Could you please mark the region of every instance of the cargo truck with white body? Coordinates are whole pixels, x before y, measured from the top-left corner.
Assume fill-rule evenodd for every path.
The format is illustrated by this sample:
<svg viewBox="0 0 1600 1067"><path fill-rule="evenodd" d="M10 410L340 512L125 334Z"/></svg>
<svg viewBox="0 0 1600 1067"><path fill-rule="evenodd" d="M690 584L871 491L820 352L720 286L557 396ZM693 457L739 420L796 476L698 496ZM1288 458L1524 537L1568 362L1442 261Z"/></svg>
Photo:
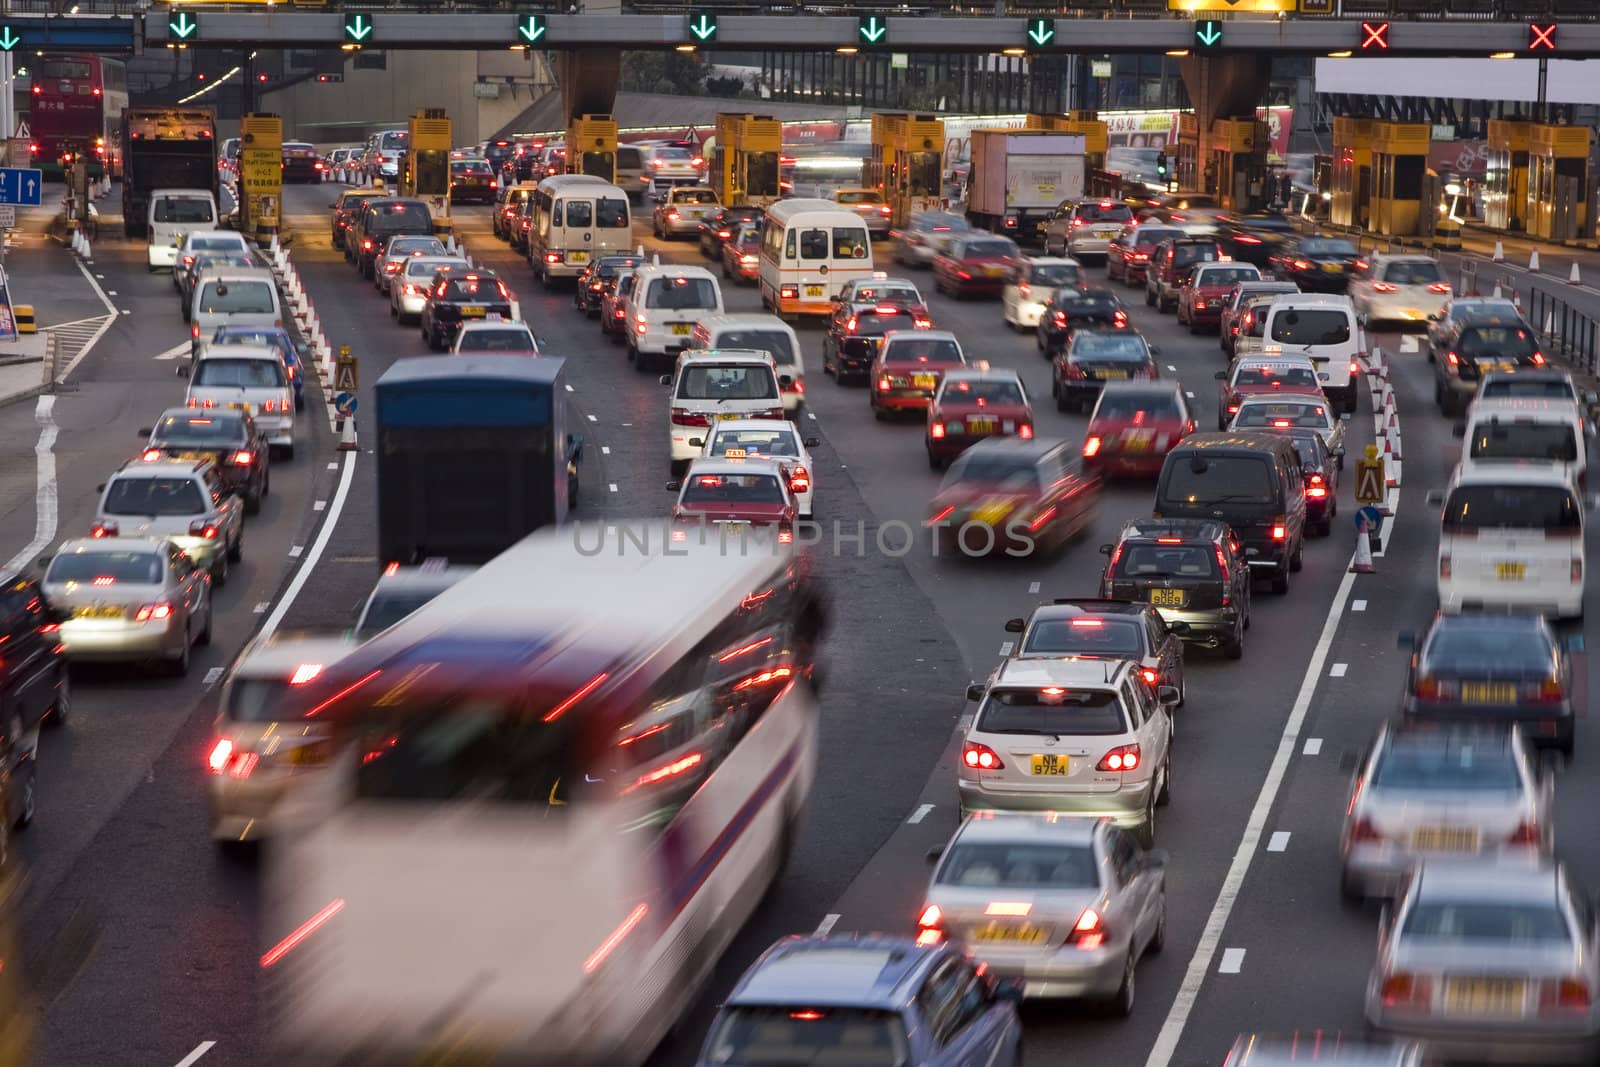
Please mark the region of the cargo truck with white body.
<svg viewBox="0 0 1600 1067"><path fill-rule="evenodd" d="M1059 203L1083 197L1086 179L1086 139L1081 135L1025 130L980 129L972 131L970 167L966 201L966 217L975 227L1030 240L1039 237Z"/></svg>

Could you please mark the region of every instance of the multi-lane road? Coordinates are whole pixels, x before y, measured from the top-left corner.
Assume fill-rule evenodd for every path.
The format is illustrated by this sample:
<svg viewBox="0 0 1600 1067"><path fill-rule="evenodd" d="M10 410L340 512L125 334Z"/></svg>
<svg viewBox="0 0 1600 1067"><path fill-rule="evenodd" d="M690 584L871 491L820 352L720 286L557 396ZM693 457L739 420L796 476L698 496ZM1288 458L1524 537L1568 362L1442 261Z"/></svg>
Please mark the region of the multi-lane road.
<svg viewBox="0 0 1600 1067"><path fill-rule="evenodd" d="M1437 516L1423 504L1423 490L1444 484L1459 446L1431 405L1431 368L1396 335L1383 333L1403 425L1404 487L1376 576L1350 576L1350 472L1333 538L1310 542L1289 596L1259 595L1243 661L1191 651L1186 705L1177 715L1172 806L1162 809L1156 844L1170 853L1168 951L1142 963L1133 1018L1112 1021L1084 1008L1028 1005L1023 1014L1029 1061L1115 1065L1216 1065L1240 1030L1361 1030L1361 993L1375 945L1375 913L1340 903L1337 840L1351 760L1396 705L1406 663L1394 635L1432 613ZM260 928L257 869L219 855L208 840L204 757L221 669L266 618L281 615L283 629L347 628L377 575L372 437L352 457L337 452L311 393L296 459L275 464L272 495L247 527L244 562L218 596L216 639L182 682L123 668L75 672L75 721L43 739L39 823L24 836L31 881L23 913L40 1014L41 1064L174 1064L199 1051L201 1067L265 1063L256 957L280 932ZM1150 485L1111 484L1091 532L1052 561L971 561L898 550L901 524L917 529L939 481L923 458L920 424L876 422L861 387L841 388L820 373L820 330L806 326L808 432L816 432L817 522L861 537L818 546L836 603L817 786L797 853L781 883L728 954L700 1008L656 1062L691 1064L714 1005L755 954L781 935L818 929L910 931L928 872L925 855L955 829L954 756L966 682L986 676L1007 641L1002 622L1051 597L1094 594L1107 543L1124 520L1150 512ZM20 551L48 530L52 543L88 529L99 482L137 449L136 430L183 395L168 352L187 338L168 277L146 272L143 248L114 238L109 217L95 248L95 281L122 315L53 403L0 408L0 556ZM491 231L484 209L459 208L456 225L474 259L507 277L546 354L564 356L587 442L580 517L660 515L669 509L664 390L572 309L570 289L545 292ZM361 360L362 410L372 411L370 386L394 360L426 352L415 329L393 324L383 301L328 244L327 208L333 186L286 188L295 263L333 345L348 344ZM938 326L955 330L969 355L1019 372L1036 398L1039 435L1081 440L1084 417L1058 414L1049 402L1048 367L1028 337L1004 329L996 302L933 296L927 275L888 267L921 283ZM1127 293L1134 324L1162 348L1162 374L1183 381L1204 427L1215 423L1216 371L1226 366L1214 336L1193 337ZM1580 718L1577 757L1558 784L1558 814L1580 813L1600 801L1594 747ZM1583 822L1557 817L1557 848L1587 884L1600 886L1600 840L1565 832ZM656 242L638 225L639 242L665 259L699 262L695 245ZM54 505L49 524L35 474L40 453L54 465ZM1366 395L1350 427L1352 458L1372 439ZM729 311L760 310L754 290L727 284ZM313 568L285 613L274 610L300 567ZM322 522L336 523L315 554Z"/></svg>

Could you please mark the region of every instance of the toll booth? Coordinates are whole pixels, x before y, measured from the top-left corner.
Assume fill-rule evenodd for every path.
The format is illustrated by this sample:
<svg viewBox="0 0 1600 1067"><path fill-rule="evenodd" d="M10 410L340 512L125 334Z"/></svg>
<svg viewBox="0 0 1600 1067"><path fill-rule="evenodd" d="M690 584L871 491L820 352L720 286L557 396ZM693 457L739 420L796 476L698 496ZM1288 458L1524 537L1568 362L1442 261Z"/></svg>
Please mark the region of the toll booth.
<svg viewBox="0 0 1600 1067"><path fill-rule="evenodd" d="M1528 200L1529 145L1532 122L1525 120L1490 119L1487 124L1486 167L1483 206L1484 224L1491 229L1515 232L1526 229L1526 207Z"/></svg>
<svg viewBox="0 0 1600 1067"><path fill-rule="evenodd" d="M1371 135L1373 188L1371 199L1371 230L1383 236L1413 235L1425 232L1423 203L1427 158L1431 143L1431 126L1423 123L1376 122ZM1427 207L1431 214L1437 199L1436 194ZM1426 220L1431 228L1431 215Z"/></svg>
<svg viewBox="0 0 1600 1067"><path fill-rule="evenodd" d="M1333 225L1361 229L1368 225L1372 189L1372 139L1375 120L1369 118L1340 116L1333 119L1332 172L1329 220Z"/></svg>
<svg viewBox="0 0 1600 1067"><path fill-rule="evenodd" d="M1529 132L1529 171L1528 175L1527 228L1531 235L1546 240L1573 240L1579 236L1587 221L1586 191L1589 187L1588 165L1593 131L1586 126L1537 124Z"/></svg>
<svg viewBox="0 0 1600 1067"><path fill-rule="evenodd" d="M1225 208L1242 211L1256 209L1264 200L1266 166L1266 148L1270 142L1265 124L1253 118L1217 119L1211 126L1210 158L1207 169L1208 179L1215 184L1210 190Z"/></svg>
<svg viewBox="0 0 1600 1067"><path fill-rule="evenodd" d="M1024 128L1084 136L1086 167L1092 170L1104 170L1109 143L1108 123L1097 119L1092 111L1078 110L1059 115L1031 113L1026 116Z"/></svg>
<svg viewBox="0 0 1600 1067"><path fill-rule="evenodd" d="M943 157L945 140L943 120L935 116L898 113L875 113L872 117L872 141L871 154L865 173L867 184L878 189L891 207L893 225L900 226L916 212L942 209L943 203Z"/></svg>
<svg viewBox="0 0 1600 1067"><path fill-rule="evenodd" d="M610 114L586 114L572 120L566 135L568 173L594 176L615 184L618 135L618 125Z"/></svg>
<svg viewBox="0 0 1600 1067"><path fill-rule="evenodd" d="M452 226L450 219L450 154L452 146L452 124L445 109L418 109L408 121L408 138L406 151L402 153L398 181L400 195L421 198L428 202L436 232L449 232Z"/></svg>
<svg viewBox="0 0 1600 1067"><path fill-rule="evenodd" d="M736 195L742 188L737 169L739 136L742 124L750 115L742 113L718 113L716 120L716 130L709 161L709 183L723 204L732 206L741 203Z"/></svg>
<svg viewBox="0 0 1600 1067"><path fill-rule="evenodd" d="M246 115L241 119L240 182L240 230L264 245L282 230L282 119L276 114L258 113Z"/></svg>
<svg viewBox="0 0 1600 1067"><path fill-rule="evenodd" d="M1181 112L1178 117L1176 144L1176 161L1175 172L1168 177L1176 180L1176 189L1215 193L1214 182L1208 183L1203 181L1205 174L1199 156L1199 120L1193 112ZM1169 180L1169 191L1175 191Z"/></svg>

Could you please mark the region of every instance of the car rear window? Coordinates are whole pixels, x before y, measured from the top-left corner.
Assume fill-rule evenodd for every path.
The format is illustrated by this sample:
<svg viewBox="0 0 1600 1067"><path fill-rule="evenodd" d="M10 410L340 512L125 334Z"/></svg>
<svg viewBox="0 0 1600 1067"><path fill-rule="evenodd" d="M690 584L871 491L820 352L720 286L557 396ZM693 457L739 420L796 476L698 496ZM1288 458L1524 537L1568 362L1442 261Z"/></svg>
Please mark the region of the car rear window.
<svg viewBox="0 0 1600 1067"><path fill-rule="evenodd" d="M441 269L448 268L467 268L466 260L417 257L406 262L405 273L407 277L432 279L435 273Z"/></svg>
<svg viewBox="0 0 1600 1067"><path fill-rule="evenodd" d="M1180 244L1175 246L1172 264L1176 269L1201 262L1214 262L1220 259L1220 254L1214 242L1203 244Z"/></svg>
<svg viewBox="0 0 1600 1067"><path fill-rule="evenodd" d="M1227 266L1225 267L1207 267L1197 272L1195 284L1201 286L1218 286L1231 285L1244 281L1260 279L1260 271L1252 266Z"/></svg>
<svg viewBox="0 0 1600 1067"><path fill-rule="evenodd" d="M48 585L70 582L112 587L117 584L160 584L163 579L163 560L154 552L118 551L114 552L96 551L92 552L63 552L53 558L43 579Z"/></svg>
<svg viewBox="0 0 1600 1067"><path fill-rule="evenodd" d="M1308 239L1301 242L1298 249L1302 254L1321 257L1356 257L1358 253L1354 245L1348 241L1337 239Z"/></svg>
<svg viewBox="0 0 1600 1067"><path fill-rule="evenodd" d="M1276 341L1303 346L1343 344L1351 339L1350 314L1344 309L1289 308L1280 311L1272 317L1271 338Z"/></svg>
<svg viewBox="0 0 1600 1067"><path fill-rule="evenodd" d="M620 271L634 269L643 261L635 257L609 258L600 261L595 271L601 279L613 279Z"/></svg>
<svg viewBox="0 0 1600 1067"><path fill-rule="evenodd" d="M1031 269L1030 283L1034 285L1048 287L1074 287L1082 284L1083 276L1081 268L1073 265L1063 264L1034 265Z"/></svg>
<svg viewBox="0 0 1600 1067"><path fill-rule="evenodd" d="M172 224L192 224L209 223L214 221L214 214L210 200L196 197L164 197L157 200L154 209L154 222Z"/></svg>
<svg viewBox="0 0 1600 1067"><path fill-rule="evenodd" d="M451 164L452 171L458 174L481 176L490 176L492 171L487 161L459 161Z"/></svg>
<svg viewBox="0 0 1600 1067"><path fill-rule="evenodd" d="M357 627L355 635L358 639L365 640L396 624L437 597L441 590L379 589L372 594Z"/></svg>
<svg viewBox="0 0 1600 1067"><path fill-rule="evenodd" d="M1274 399L1252 403L1250 399L1246 399L1235 417L1234 426L1242 428L1277 428L1300 427L1320 429L1328 429L1327 407L1320 403L1293 403Z"/></svg>
<svg viewBox="0 0 1600 1067"><path fill-rule="evenodd" d="M936 884L978 888L991 886L1022 889L1095 889L1101 886L1098 863L1092 845L1053 845L1001 842L959 843L952 848L935 877Z"/></svg>
<svg viewBox="0 0 1600 1067"><path fill-rule="evenodd" d="M1142 227L1134 231L1131 242L1138 247L1154 246L1166 241L1180 239L1185 236L1184 231L1176 228Z"/></svg>
<svg viewBox="0 0 1600 1067"><path fill-rule="evenodd" d="M713 205L717 203L717 197L714 191L708 190L673 190L671 202L675 204L696 205Z"/></svg>
<svg viewBox="0 0 1600 1067"><path fill-rule="evenodd" d="M1053 687L1049 689L995 689L987 695L978 716L975 728L982 733L1070 736L1099 736L1123 733L1126 728L1125 716L1117 692L1110 690L1067 690Z"/></svg>
<svg viewBox="0 0 1600 1067"><path fill-rule="evenodd" d="M386 249L386 255L395 255L433 252L443 255L446 250L442 243L435 238L429 237L420 237L406 236L391 239Z"/></svg>
<svg viewBox="0 0 1600 1067"><path fill-rule="evenodd" d="M1384 269L1382 280L1392 284L1425 285L1439 282L1442 278L1439 266L1431 261L1390 263Z"/></svg>
<svg viewBox="0 0 1600 1067"><path fill-rule="evenodd" d="M787 429L773 430L742 429L716 432L709 451L711 455L726 456L732 453L736 458L777 457L796 457L798 452L794 434Z"/></svg>
<svg viewBox="0 0 1600 1067"><path fill-rule="evenodd" d="M1466 326L1462 329L1454 347L1458 355L1468 358L1489 360L1507 357L1530 357L1539 349L1528 330L1517 327Z"/></svg>
<svg viewBox="0 0 1600 1067"><path fill-rule="evenodd" d="M190 251L204 250L231 251L243 254L247 252L242 239L238 235L218 234L211 235L196 235L189 238L188 247Z"/></svg>
<svg viewBox="0 0 1600 1067"><path fill-rule="evenodd" d="M1498 376L1485 380L1480 387L1480 398L1550 398L1576 401L1576 393L1570 381L1556 379L1526 376Z"/></svg>
<svg viewBox="0 0 1600 1067"><path fill-rule="evenodd" d="M1571 463L1578 459L1578 442L1571 424L1527 421L1477 423L1471 438L1470 456L1475 459L1524 459Z"/></svg>
<svg viewBox="0 0 1600 1067"><path fill-rule="evenodd" d="M878 192L869 190L841 192L836 194L836 201L841 204L873 204L881 202L882 198Z"/></svg>
<svg viewBox="0 0 1600 1067"><path fill-rule="evenodd" d="M1114 203L1109 204L1095 203L1077 205L1074 214L1075 218L1083 219L1086 224L1116 222L1125 223L1133 221L1133 214L1129 205Z"/></svg>
<svg viewBox="0 0 1600 1067"><path fill-rule="evenodd" d="M1434 940L1503 942L1520 944L1537 943L1570 943L1571 934L1564 915L1554 903L1478 900L1418 901L1408 912L1401 936Z"/></svg>
<svg viewBox="0 0 1600 1067"><path fill-rule="evenodd" d="M682 490L681 504L783 504L785 499L777 476L766 474L702 474L692 476Z"/></svg>
<svg viewBox="0 0 1600 1067"><path fill-rule="evenodd" d="M966 365L959 343L952 339L911 336L907 338L897 337L889 339L882 353L884 360L905 361L914 361L922 363L961 366Z"/></svg>
<svg viewBox="0 0 1600 1067"><path fill-rule="evenodd" d="M1130 618L1078 616L1073 618L1044 620L1034 624L1027 632L1021 650L1023 654L1092 655L1137 658L1145 654L1141 633L1143 621Z"/></svg>
<svg viewBox="0 0 1600 1067"><path fill-rule="evenodd" d="M1109 389L1102 392L1093 414L1094 419L1126 421L1134 423L1177 420L1182 417L1183 411L1176 396L1172 393L1134 392L1123 392Z"/></svg>
<svg viewBox="0 0 1600 1067"><path fill-rule="evenodd" d="M725 1009L706 1052L708 1063L733 1067L787 1067L803 1064L838 1064L853 1067L905 1067L910 1061L910 1045L899 1014L888 1011L798 1004L781 1006L737 1006Z"/></svg>
<svg viewBox="0 0 1600 1067"><path fill-rule="evenodd" d="M890 302L910 306L921 306L924 302L919 292L913 285L876 285L858 286L853 290L851 300L856 303Z"/></svg>
<svg viewBox="0 0 1600 1067"><path fill-rule="evenodd" d="M154 428L153 439L157 442L166 445L197 443L215 446L239 441L242 436L242 419L235 414L225 415L219 413L210 415L185 415L164 417Z"/></svg>
<svg viewBox="0 0 1600 1067"><path fill-rule="evenodd" d="M202 314L274 314L277 310L272 285L262 281L240 281L228 282L215 281L204 284L197 310Z"/></svg>
<svg viewBox="0 0 1600 1067"><path fill-rule="evenodd" d="M1114 361L1128 361L1143 362L1148 359L1148 350L1142 338L1136 334L1119 331L1079 331L1074 337L1069 352L1069 360Z"/></svg>
<svg viewBox="0 0 1600 1067"><path fill-rule="evenodd" d="M1530 675L1543 678L1553 667L1555 651L1547 637L1539 630L1523 625L1482 625L1475 622L1465 625L1452 625L1446 622L1433 633L1422 654L1427 670L1472 675Z"/></svg>
<svg viewBox="0 0 1600 1067"><path fill-rule="evenodd" d="M1089 295L1076 295L1057 299L1056 306L1070 318L1098 317L1103 318L1111 318L1122 307L1116 297L1110 294L1091 294Z"/></svg>
<svg viewBox="0 0 1600 1067"><path fill-rule="evenodd" d="M682 400L770 399L779 397L775 377L769 366L750 364L729 364L725 365L696 365L688 367L679 378L676 397Z"/></svg>
<svg viewBox="0 0 1600 1067"><path fill-rule="evenodd" d="M771 354L778 365L793 365L796 361L792 339L786 331L774 329L733 329L718 333L714 348L763 351Z"/></svg>
<svg viewBox="0 0 1600 1067"><path fill-rule="evenodd" d="M286 369L280 361L264 359L235 359L224 357L211 357L200 360L196 366L191 381L194 386L206 387L261 388L283 387L287 382Z"/></svg>
<svg viewBox="0 0 1600 1067"><path fill-rule="evenodd" d="M1315 373L1311 368L1289 364L1247 364L1239 368L1234 379L1234 386L1296 386L1318 388L1319 383Z"/></svg>
<svg viewBox="0 0 1600 1067"><path fill-rule="evenodd" d="M500 353L537 353L537 348L526 328L475 329L465 332L461 338L462 351Z"/></svg>
<svg viewBox="0 0 1600 1067"><path fill-rule="evenodd" d="M290 687L288 678L261 678L236 676L230 683L228 694L221 710L224 718L230 721L258 723L297 718L299 713L294 702L288 699Z"/></svg>
<svg viewBox="0 0 1600 1067"><path fill-rule="evenodd" d="M1011 492L1037 492L1042 488L1034 457L1006 455L989 452L968 450L954 463L941 485L941 489L964 483L991 484Z"/></svg>
<svg viewBox="0 0 1600 1067"><path fill-rule="evenodd" d="M888 307L861 311L852 318L853 326L848 332L854 336L880 336L892 330L906 330L914 327L914 316L909 310Z"/></svg>
<svg viewBox="0 0 1600 1067"><path fill-rule="evenodd" d="M431 230L432 224L431 216L425 205L410 203L395 203L381 206L374 211L367 228L370 233L389 233L410 230Z"/></svg>
<svg viewBox="0 0 1600 1067"><path fill-rule="evenodd" d="M1008 240L1000 239L996 240L974 240L964 243L961 249L961 257L966 258L1004 258L1018 255L1017 246Z"/></svg>
<svg viewBox="0 0 1600 1067"><path fill-rule="evenodd" d="M243 253L215 254L197 256L192 272L197 274L207 269L231 267L251 268L257 266L253 258Z"/></svg>
<svg viewBox="0 0 1600 1067"><path fill-rule="evenodd" d="M1271 504L1275 499L1270 458L1263 456L1209 456L1196 452L1169 458L1161 499L1198 505L1237 502Z"/></svg>
<svg viewBox="0 0 1600 1067"><path fill-rule="evenodd" d="M1476 484L1457 486L1450 494L1442 515L1442 529L1448 533L1464 533L1488 529L1541 529L1576 534L1582 530L1582 513L1577 498L1571 490L1552 486L1492 485Z"/></svg>
<svg viewBox="0 0 1600 1067"><path fill-rule="evenodd" d="M1372 774L1371 784L1373 788L1423 791L1490 792L1521 791L1522 782L1512 750L1503 743L1439 742L1408 741L1389 745L1379 756Z"/></svg>
<svg viewBox="0 0 1600 1067"><path fill-rule="evenodd" d="M717 304L717 289L714 281L708 278L690 277L655 278L650 287L646 300L646 308L673 311L716 309Z"/></svg>
<svg viewBox="0 0 1600 1067"><path fill-rule="evenodd" d="M435 292L435 298L450 301L465 301L480 300L495 301L508 299L508 294L502 282L495 278L471 277L463 277L448 280L442 283L443 293Z"/></svg>
<svg viewBox="0 0 1600 1067"><path fill-rule="evenodd" d="M166 516L203 514L206 509L206 500L192 477L116 477L109 486L102 509L106 514L161 517Z"/></svg>
<svg viewBox="0 0 1600 1067"><path fill-rule="evenodd" d="M1026 402L1020 387L1016 382L1003 380L946 379L942 385L939 398L941 403L977 404L988 405L1021 405Z"/></svg>
<svg viewBox="0 0 1600 1067"><path fill-rule="evenodd" d="M1114 577L1130 579L1164 578L1209 578L1215 576L1215 547L1208 544L1171 544L1131 542L1123 545L1114 570Z"/></svg>

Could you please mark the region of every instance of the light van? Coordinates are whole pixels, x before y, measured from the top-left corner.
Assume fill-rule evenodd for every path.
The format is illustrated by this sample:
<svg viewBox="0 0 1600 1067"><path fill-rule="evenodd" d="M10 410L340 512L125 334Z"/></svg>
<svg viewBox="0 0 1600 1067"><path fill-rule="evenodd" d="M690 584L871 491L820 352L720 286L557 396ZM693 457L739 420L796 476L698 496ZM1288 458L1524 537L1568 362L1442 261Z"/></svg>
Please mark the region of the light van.
<svg viewBox="0 0 1600 1067"><path fill-rule="evenodd" d="M147 231L148 237L147 260L150 271L173 268L178 260L180 249L188 235L194 232L213 229L217 226L218 214L216 200L210 191L197 189L159 189L152 192L147 211Z"/></svg>

